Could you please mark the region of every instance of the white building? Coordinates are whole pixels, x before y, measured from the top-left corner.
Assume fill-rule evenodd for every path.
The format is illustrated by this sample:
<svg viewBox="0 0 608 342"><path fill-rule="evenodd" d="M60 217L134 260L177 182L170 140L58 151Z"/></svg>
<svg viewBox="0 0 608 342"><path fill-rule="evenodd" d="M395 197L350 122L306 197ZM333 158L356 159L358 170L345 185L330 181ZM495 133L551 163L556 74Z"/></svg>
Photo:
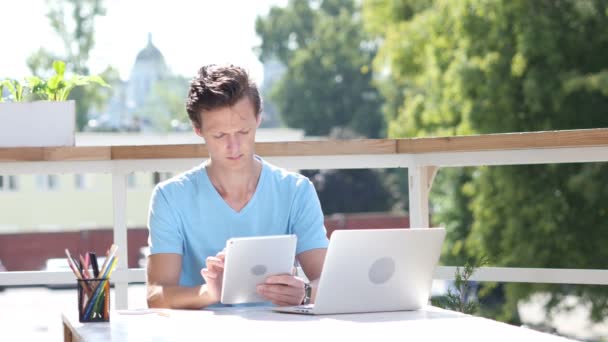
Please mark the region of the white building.
<svg viewBox="0 0 608 342"><path fill-rule="evenodd" d="M149 34L147 44L137 55L130 73L129 79L125 81L120 80L112 85L113 94L106 107L103 113L91 113L89 117L93 118L90 122L91 129L102 127L106 129L127 130L146 130L152 124L144 117L138 117L135 112L145 106L154 87L159 81L165 80L171 76L170 71L160 50L153 44L151 34Z"/></svg>

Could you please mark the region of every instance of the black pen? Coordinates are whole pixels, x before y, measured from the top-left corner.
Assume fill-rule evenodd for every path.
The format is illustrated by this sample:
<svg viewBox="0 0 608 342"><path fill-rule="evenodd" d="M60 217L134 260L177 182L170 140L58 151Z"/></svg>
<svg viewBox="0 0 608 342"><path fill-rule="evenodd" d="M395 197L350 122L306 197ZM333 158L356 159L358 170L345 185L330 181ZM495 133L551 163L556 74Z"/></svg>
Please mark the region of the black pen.
<svg viewBox="0 0 608 342"><path fill-rule="evenodd" d="M99 275L99 271L96 254L93 252L89 252L89 256L91 264L93 269L94 276L96 279Z"/></svg>

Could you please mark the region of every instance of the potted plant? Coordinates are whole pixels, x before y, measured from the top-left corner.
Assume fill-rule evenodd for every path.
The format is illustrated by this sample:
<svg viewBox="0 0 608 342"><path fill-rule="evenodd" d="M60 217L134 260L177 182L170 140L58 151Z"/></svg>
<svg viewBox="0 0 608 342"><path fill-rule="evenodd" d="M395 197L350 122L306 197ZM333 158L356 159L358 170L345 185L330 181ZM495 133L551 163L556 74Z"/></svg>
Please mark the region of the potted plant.
<svg viewBox="0 0 608 342"><path fill-rule="evenodd" d="M65 63L61 61L54 61L53 68L56 73L47 79L34 76L27 78L24 83L10 79L6 79L0 82L0 147L73 146L75 142L74 138L75 126L75 104L73 100L67 100L70 93L75 87L93 84L109 87L100 76L94 75L90 76L72 75L70 79L65 79ZM3 98L3 89L7 89L10 94L9 98Z"/></svg>

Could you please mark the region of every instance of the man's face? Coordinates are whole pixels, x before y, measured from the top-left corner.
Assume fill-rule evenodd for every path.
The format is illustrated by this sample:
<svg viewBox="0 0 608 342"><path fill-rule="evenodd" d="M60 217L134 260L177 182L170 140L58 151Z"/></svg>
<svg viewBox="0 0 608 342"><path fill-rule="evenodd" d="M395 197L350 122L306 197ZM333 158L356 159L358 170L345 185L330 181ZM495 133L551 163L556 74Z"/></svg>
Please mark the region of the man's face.
<svg viewBox="0 0 608 342"><path fill-rule="evenodd" d="M195 132L205 140L212 162L222 168L235 169L243 168L252 160L254 152L255 136L256 130L260 123L260 114L256 117L254 112L254 108L249 98L245 96L232 107L225 107L209 111L205 111L201 115L202 124L200 130L195 127Z"/></svg>

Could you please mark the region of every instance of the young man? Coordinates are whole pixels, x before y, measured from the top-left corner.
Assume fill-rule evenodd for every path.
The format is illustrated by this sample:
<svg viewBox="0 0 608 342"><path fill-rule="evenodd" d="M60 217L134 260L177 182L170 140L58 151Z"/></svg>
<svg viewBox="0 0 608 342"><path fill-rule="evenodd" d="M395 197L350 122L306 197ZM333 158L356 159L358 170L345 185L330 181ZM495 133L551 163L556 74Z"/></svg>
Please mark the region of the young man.
<svg viewBox="0 0 608 342"><path fill-rule="evenodd" d="M257 88L244 69L234 66L207 65L201 68L191 83L187 101L187 110L195 132L204 139L209 153L207 162L158 185L152 195L149 213L149 242L151 254L148 259L147 274L147 298L149 307L185 308L200 309L218 303L221 295L224 256L223 251L227 239L234 237L287 234L296 234L298 239L296 257L306 275L311 281L313 299L317 281L320 275L328 243L320 204L314 188L308 179L298 174L289 172L268 163L254 153L256 131L261 121L261 100ZM306 296L304 280L292 275L269 276L264 284L258 286L258 293L276 305L299 305Z"/></svg>

